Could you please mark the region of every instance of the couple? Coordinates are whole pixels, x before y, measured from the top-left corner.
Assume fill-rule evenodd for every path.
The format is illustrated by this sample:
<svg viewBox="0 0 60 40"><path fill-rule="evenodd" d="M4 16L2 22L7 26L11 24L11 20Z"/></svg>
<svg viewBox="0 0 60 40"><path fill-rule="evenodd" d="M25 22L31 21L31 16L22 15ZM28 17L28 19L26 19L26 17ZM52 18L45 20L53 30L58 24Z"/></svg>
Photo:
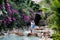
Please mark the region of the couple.
<svg viewBox="0 0 60 40"><path fill-rule="evenodd" d="M31 22L31 33L32 31L32 30L37 29L39 29L38 25L39 27L39 22L41 19L42 10L37 10L39 11L35 14L35 18L33 19L32 17Z"/></svg>

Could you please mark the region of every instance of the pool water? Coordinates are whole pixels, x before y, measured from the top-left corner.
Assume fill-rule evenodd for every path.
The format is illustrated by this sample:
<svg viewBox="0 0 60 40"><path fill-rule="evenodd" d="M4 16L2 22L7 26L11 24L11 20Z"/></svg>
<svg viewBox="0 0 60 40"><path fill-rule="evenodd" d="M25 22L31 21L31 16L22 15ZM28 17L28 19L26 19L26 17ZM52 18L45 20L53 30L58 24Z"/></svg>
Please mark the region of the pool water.
<svg viewBox="0 0 60 40"><path fill-rule="evenodd" d="M14 34L9 34L11 35L7 35L1 38L0 39L1 40L39 40L41 38L32 36L31 37L23 36L18 36Z"/></svg>

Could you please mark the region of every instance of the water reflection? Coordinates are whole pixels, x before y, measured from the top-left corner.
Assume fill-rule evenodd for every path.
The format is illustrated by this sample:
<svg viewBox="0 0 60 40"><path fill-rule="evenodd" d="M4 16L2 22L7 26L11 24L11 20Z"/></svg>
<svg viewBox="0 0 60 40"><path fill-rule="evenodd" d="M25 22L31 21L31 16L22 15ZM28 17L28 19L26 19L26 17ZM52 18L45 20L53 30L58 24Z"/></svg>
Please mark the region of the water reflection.
<svg viewBox="0 0 60 40"><path fill-rule="evenodd" d="M0 38L0 40L39 40L41 38L32 36L31 37L23 36L18 36L14 34L9 34L11 35L7 35L2 38Z"/></svg>

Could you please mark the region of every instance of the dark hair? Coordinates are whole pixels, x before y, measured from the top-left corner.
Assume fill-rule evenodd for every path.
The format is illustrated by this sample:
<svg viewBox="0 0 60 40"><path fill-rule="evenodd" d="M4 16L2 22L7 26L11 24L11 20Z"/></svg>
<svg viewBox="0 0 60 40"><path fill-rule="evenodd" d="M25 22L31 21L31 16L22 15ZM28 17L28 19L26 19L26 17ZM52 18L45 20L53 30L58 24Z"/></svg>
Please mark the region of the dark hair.
<svg viewBox="0 0 60 40"><path fill-rule="evenodd" d="M38 10L38 12L42 12L42 10Z"/></svg>
<svg viewBox="0 0 60 40"><path fill-rule="evenodd" d="M34 20L34 18L30 18L30 21Z"/></svg>

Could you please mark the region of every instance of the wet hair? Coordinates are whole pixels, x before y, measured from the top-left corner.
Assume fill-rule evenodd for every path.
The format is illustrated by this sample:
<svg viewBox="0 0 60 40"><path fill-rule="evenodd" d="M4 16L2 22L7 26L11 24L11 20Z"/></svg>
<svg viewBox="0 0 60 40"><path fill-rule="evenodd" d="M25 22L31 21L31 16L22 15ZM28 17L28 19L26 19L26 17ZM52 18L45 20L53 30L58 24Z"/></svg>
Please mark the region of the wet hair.
<svg viewBox="0 0 60 40"><path fill-rule="evenodd" d="M42 10L38 10L38 12L42 12Z"/></svg>

